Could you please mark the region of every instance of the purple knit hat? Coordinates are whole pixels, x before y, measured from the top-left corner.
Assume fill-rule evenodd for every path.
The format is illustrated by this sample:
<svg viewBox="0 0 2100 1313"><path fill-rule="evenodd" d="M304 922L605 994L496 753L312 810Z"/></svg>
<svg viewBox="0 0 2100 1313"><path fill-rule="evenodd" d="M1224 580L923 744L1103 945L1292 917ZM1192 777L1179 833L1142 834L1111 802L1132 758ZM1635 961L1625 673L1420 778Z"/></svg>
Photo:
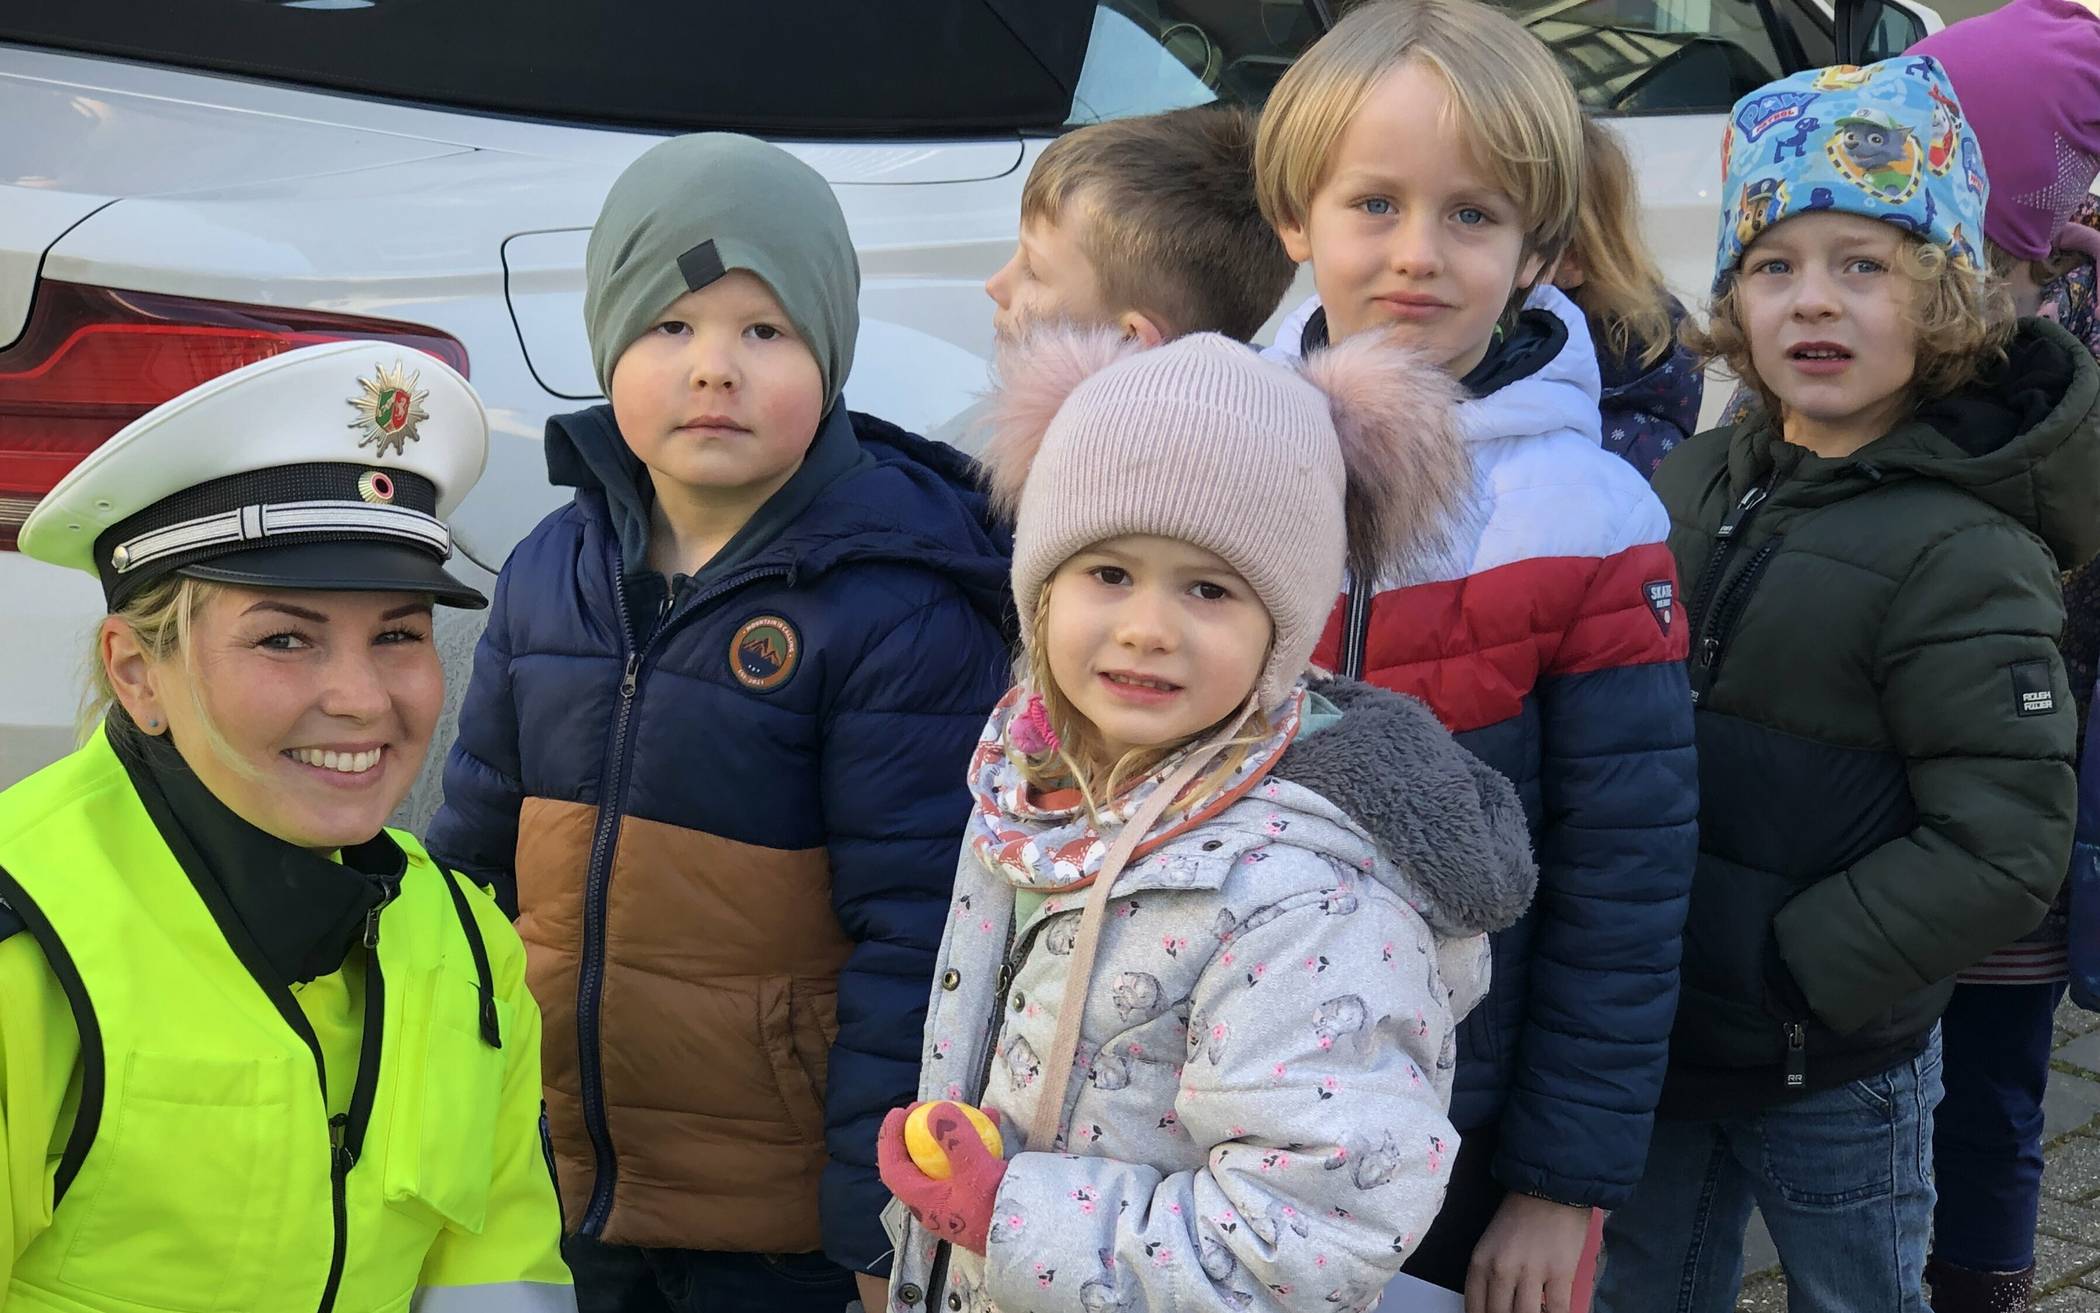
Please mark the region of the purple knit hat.
<svg viewBox="0 0 2100 1313"><path fill-rule="evenodd" d="M1984 235L2017 258L2040 261L2054 250L2059 233L2100 172L2100 18L2073 0L2012 0L1999 9L1954 24L1914 45L1908 53L1933 57L1944 67L1980 146L1990 184Z"/></svg>

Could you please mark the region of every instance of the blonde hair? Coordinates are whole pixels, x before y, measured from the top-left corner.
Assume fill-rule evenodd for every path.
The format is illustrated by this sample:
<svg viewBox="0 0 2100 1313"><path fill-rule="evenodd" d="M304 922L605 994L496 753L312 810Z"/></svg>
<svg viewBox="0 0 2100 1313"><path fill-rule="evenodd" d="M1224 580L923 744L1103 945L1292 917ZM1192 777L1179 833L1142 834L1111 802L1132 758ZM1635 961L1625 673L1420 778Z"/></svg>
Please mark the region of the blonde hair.
<svg viewBox="0 0 2100 1313"><path fill-rule="evenodd" d="M1549 50L1520 24L1482 0L1377 0L1352 11L1296 61L1280 81L1263 111L1255 152L1256 197L1267 220L1278 227L1303 227L1315 192L1327 181L1336 145L1377 84L1390 73L1413 62L1428 66L1441 77L1475 167L1520 210L1528 252L1551 261L1564 249L1576 230L1584 158L1581 109L1570 84Z"/></svg>
<svg viewBox="0 0 2100 1313"><path fill-rule="evenodd" d="M2029 277L2038 288L2045 288L2074 269L2086 257L2075 251L2054 251L2042 259L2030 260L2012 254L1993 240L1986 238L1984 244L1991 274L2001 280L2008 280L2020 266L2025 265Z"/></svg>
<svg viewBox="0 0 2100 1313"><path fill-rule="evenodd" d="M1077 128L1050 144L1031 171L1022 191L1021 220L1057 223L1075 206L1085 218L1074 235L1111 310L1136 309L1159 318L1170 335L1210 331L1249 341L1279 304L1296 268L1255 202L1252 175L1256 123L1251 112L1233 107L1203 106Z"/></svg>
<svg viewBox="0 0 2100 1313"><path fill-rule="evenodd" d="M1643 366L1653 365L1673 349L1675 335L1669 293L1639 228L1639 203L1631 164L1614 132L1587 116L1583 123L1584 167L1577 227L1569 250L1581 264L1582 282L1567 294L1601 329L1605 343L1622 359L1636 355Z"/></svg>
<svg viewBox="0 0 2100 1313"><path fill-rule="evenodd" d="M149 663L181 666L185 690L209 748L234 770L253 775L252 768L238 757L200 698L193 637L197 621L207 604L227 586L180 575L172 575L145 586L109 617L127 625ZM119 700L102 655L102 626L97 626L88 656L86 688L77 723L78 738L84 743L108 718L119 717L128 725L131 717Z"/></svg>
<svg viewBox="0 0 2100 1313"><path fill-rule="evenodd" d="M1029 785L1039 791L1077 788L1090 815L1099 821L1102 807L1173 754L1218 733L1238 715L1237 707L1226 719L1171 743L1129 750L1113 761L1107 761L1097 730L1058 688L1048 658L1048 627L1053 583L1046 583L1038 599L1033 630L1017 663L1016 678L1041 698L1058 744L1047 753L1027 754L1013 742L1010 723L1004 747ZM1189 797L1205 798L1223 789L1247 757L1252 746L1269 737L1275 730L1266 713L1257 711L1223 747L1213 765L1190 787Z"/></svg>
<svg viewBox="0 0 2100 1313"><path fill-rule="evenodd" d="M1948 396L1976 381L1986 369L2004 362L2014 325L2010 294L2000 280L1987 271L1952 259L1945 248L1906 232L1896 251L1895 269L1907 279L1912 293L1904 315L1916 335L1916 364L1910 390L1913 405ZM1719 360L1730 374L1751 390L1767 417L1782 418L1784 409L1754 367L1748 334L1741 321L1738 300L1739 277L1732 277L1710 307L1708 323L1702 327L1687 320L1681 335L1687 347L1707 362Z"/></svg>

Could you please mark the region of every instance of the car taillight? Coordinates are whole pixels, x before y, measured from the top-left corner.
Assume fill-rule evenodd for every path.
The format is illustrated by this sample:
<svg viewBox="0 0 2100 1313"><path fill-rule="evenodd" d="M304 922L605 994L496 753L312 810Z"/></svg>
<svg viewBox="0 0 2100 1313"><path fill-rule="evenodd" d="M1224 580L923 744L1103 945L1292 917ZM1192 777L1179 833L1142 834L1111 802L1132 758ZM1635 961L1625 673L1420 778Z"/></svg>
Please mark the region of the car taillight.
<svg viewBox="0 0 2100 1313"><path fill-rule="evenodd" d="M294 348L335 340L375 338L422 350L467 373L466 349L456 339L428 327L371 318L120 290L47 280L38 284L30 318L21 336L0 354L0 550L14 550L19 529L36 502L103 441L151 408L211 378Z"/></svg>

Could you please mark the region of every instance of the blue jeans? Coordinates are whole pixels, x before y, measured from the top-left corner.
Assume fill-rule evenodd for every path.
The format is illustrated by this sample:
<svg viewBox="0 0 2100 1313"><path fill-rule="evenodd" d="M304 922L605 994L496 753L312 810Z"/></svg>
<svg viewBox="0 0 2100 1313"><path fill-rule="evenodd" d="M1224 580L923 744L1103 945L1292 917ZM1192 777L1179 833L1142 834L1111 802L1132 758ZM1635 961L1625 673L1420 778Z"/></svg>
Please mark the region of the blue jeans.
<svg viewBox="0 0 2100 1313"><path fill-rule="evenodd" d="M1789 1313L1924 1313L1923 1273L1935 1195L1931 1163L1933 1111L1941 1096L1941 1052L1938 1030L1920 1056L1873 1075L1735 1120L1656 1122L1644 1175L1629 1203L1609 1216L1594 1307L1598 1313L1731 1313L1740 1291L1744 1237L1753 1203L1765 1218L1787 1275Z"/></svg>
<svg viewBox="0 0 2100 1313"><path fill-rule="evenodd" d="M609 1244L579 1236L567 1236L562 1243L563 1256L572 1271L579 1313L840 1313L859 1296L851 1273L818 1253L777 1255L638 1248Z"/></svg>
<svg viewBox="0 0 2100 1313"><path fill-rule="evenodd" d="M1945 1096L1936 1119L1934 1145L1939 1192L1935 1215L1934 1256L1946 1263L1977 1272L2018 1272L2033 1265L2042 1173L2043 1098L2053 1043L2053 1015L2067 988L2064 983L2029 985L1957 985L1942 1021L1946 1065Z"/></svg>

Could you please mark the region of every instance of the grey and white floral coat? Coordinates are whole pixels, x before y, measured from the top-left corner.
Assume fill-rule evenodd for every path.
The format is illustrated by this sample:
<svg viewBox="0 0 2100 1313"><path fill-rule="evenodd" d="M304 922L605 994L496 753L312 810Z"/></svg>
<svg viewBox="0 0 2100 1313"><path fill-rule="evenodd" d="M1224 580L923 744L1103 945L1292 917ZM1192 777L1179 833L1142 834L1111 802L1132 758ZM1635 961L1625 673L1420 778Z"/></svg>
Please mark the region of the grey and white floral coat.
<svg viewBox="0 0 2100 1313"><path fill-rule="evenodd" d="M895 1313L1367 1308L1438 1212L1458 1138L1447 1120L1456 1026L1488 986L1487 931L1509 925L1528 904L1535 881L1523 814L1512 786L1457 746L1417 701L1340 681L1319 688L1344 714L1334 725L1299 738L1241 799L1134 860L1114 882L1057 1143L1015 1146L1043 1091L1041 1065L1067 997L1065 977L1085 893L1056 891L1081 871L1038 872L1052 892L1026 924L1014 925L1014 879L974 841L965 843L924 1035L920 1098L972 1101L1001 1112L1011 1160L996 1201L986 1258L941 1243L893 1202L887 1214L897 1246L889 1299ZM978 764L980 801L993 793L992 758L1010 703L989 724ZM1007 827L1053 822L1002 814Z"/></svg>

